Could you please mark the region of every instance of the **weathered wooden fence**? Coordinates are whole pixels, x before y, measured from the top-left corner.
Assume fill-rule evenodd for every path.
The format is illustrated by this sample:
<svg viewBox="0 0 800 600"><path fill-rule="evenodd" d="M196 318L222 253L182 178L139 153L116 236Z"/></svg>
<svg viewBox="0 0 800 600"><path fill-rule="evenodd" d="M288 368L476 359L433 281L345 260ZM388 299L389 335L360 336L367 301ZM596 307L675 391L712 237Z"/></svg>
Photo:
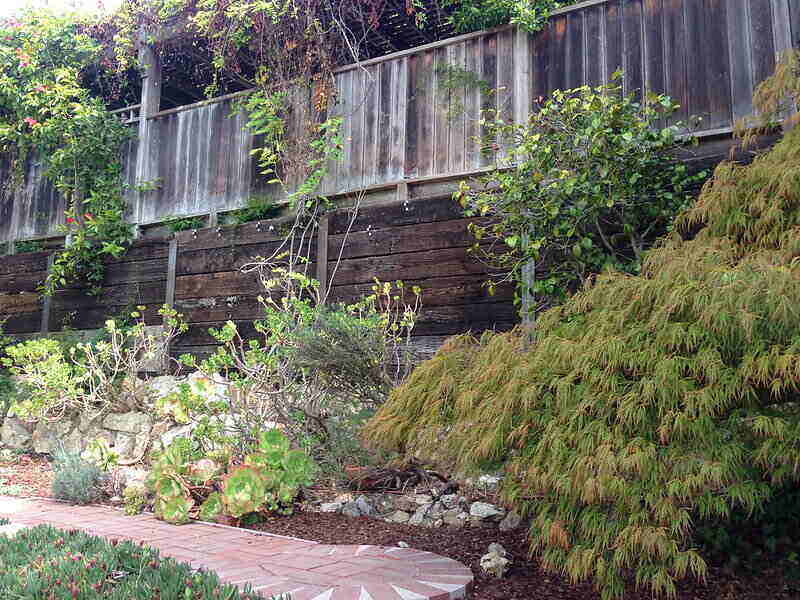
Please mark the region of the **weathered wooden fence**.
<svg viewBox="0 0 800 600"><path fill-rule="evenodd" d="M459 331L510 327L515 321L510 288L490 297L481 285L487 274L466 252L469 241L465 222L448 196L455 182L486 167L489 159L478 152L479 114L492 107L510 119L522 120L551 90L607 82L621 68L624 91L642 94L644 89L669 94L682 104L677 119L701 118L695 132L705 141L697 155L713 162L726 153L734 121L752 113L751 90L774 69L776 54L800 41L800 2L793 0L591 0L558 12L544 31L532 36L511 27L471 34L339 69L335 75L338 102L330 109L343 117L344 159L333 165L321 191L332 197L364 190L366 205L346 243L332 284L334 299L351 299L368 288L372 278L403 279L423 286L425 307L416 333L424 344ZM25 333L68 326L79 329L99 327L107 315L141 303L151 321L162 302L174 302L193 325L179 347L202 353L212 343L206 329L230 318L244 322L258 316L256 277L237 272L252 256L269 253L276 241L265 224L254 223L230 228L212 228L140 240L124 258L111 264L102 294L94 299L78 288L63 291L44 306L34 290L47 272L47 252L8 257L0 264L0 313L9 315L6 331ZM243 129L244 117L233 112L234 97L158 112L152 99L143 98L141 113L129 109L123 116L134 126L147 130L146 143L131 142L124 154L127 181L160 179L158 190L130 193L131 221L147 226L172 215L211 214L241 207L251 195L274 196L277 192L258 178L250 155L253 138ZM30 163L25 185L0 197L0 241L56 236L64 213L58 197L41 176L41 165ZM342 216L333 216L317 247L326 247L330 273L343 243ZM308 114L307 97L294 102L294 115ZM0 176L8 176L7 167L0 163Z"/></svg>

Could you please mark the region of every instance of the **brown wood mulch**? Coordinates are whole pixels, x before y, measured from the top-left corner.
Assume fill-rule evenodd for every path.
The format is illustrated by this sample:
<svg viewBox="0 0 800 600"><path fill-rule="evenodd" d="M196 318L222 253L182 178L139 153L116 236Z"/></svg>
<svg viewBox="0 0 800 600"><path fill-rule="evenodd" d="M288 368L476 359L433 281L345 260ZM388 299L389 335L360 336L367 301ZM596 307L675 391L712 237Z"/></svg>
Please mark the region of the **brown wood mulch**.
<svg viewBox="0 0 800 600"><path fill-rule="evenodd" d="M11 458L0 457L0 494L11 495L22 497L50 497L53 477L53 470L48 460L44 457L28 455L18 455Z"/></svg>
<svg viewBox="0 0 800 600"><path fill-rule="evenodd" d="M459 561L471 568L475 577L475 586L467 600L600 600L600 595L593 590L590 584L572 584L564 578L543 571L536 561L528 558L528 546L524 529L503 533L493 528L462 529L426 528L390 523L368 518L352 518L337 514L305 512L300 512L288 517L276 517L252 527L266 532L312 540L329 544L365 544L395 546L402 541L414 548L434 552ZM677 600L796 600L800 598L800 581L792 580L779 569L763 571L756 575L732 573L712 564L706 585L692 581L680 582ZM484 575L479 566L480 557L487 552L488 545L494 542L501 543L513 558L513 567L502 580ZM645 590L636 591L632 584L624 600L650 600L653 595Z"/></svg>

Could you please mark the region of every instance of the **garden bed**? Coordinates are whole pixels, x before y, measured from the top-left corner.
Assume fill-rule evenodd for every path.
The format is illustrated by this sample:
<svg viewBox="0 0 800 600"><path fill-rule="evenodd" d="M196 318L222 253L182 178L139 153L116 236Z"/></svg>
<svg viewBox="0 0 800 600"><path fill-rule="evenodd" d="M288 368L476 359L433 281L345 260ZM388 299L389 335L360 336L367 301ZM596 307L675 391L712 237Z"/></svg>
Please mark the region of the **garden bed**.
<svg viewBox="0 0 800 600"><path fill-rule="evenodd" d="M468 600L599 600L600 596L589 584L573 585L563 578L543 571L535 560L529 560L526 532L522 529L502 533L495 528L471 528L467 529L427 528L391 523L368 518L353 518L338 514L306 512L300 512L288 517L275 517L252 528L275 534L302 538L330 544L366 544L394 546L403 541L414 548L433 552L459 561L471 568L475 576L474 588ZM791 581L780 568L766 569L756 574L730 572L716 565L710 565L707 585L689 581L680 582L677 600L787 600L800 598L800 581ZM490 543L501 543L513 558L512 568L503 580L485 576L479 566L480 557L485 554ZM624 600L651 600L652 596L646 589L638 592L631 587Z"/></svg>

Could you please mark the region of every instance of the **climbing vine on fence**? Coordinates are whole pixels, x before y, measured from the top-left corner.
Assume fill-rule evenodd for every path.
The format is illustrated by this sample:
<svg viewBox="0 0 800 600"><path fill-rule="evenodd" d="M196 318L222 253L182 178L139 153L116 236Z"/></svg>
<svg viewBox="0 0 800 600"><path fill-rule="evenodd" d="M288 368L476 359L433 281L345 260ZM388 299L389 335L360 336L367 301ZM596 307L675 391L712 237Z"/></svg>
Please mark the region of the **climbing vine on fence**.
<svg viewBox="0 0 800 600"><path fill-rule="evenodd" d="M130 228L124 222L124 202L122 196L122 167L118 158L121 145L129 136L129 130L104 107L102 100L90 96L80 82L81 71L97 59L101 47L81 30L81 21L74 17L55 16L44 12L26 12L18 18L0 22L0 152L11 158L13 177L6 185L19 186L23 181L29 160L42 160L45 174L67 203L65 230L71 243L57 254L49 276L43 287L44 293L51 294L58 288L80 280L96 290L103 278L103 262L106 257L121 255L131 236Z"/></svg>

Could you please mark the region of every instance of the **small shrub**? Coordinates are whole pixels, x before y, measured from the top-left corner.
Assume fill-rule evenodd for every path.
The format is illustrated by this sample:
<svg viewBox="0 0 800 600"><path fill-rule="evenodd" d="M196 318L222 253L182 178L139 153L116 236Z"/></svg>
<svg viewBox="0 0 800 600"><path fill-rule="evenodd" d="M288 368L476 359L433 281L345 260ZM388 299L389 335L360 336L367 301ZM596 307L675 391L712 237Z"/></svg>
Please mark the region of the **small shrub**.
<svg viewBox="0 0 800 600"><path fill-rule="evenodd" d="M55 453L53 463L54 476L52 490L54 497L76 504L89 504L98 500L102 495L102 487L106 476L103 470L95 464L84 459L78 454L62 450Z"/></svg>
<svg viewBox="0 0 800 600"><path fill-rule="evenodd" d="M126 486L122 494L125 514L132 516L141 513L147 503L147 490L145 486L141 484L135 483Z"/></svg>
<svg viewBox="0 0 800 600"><path fill-rule="evenodd" d="M206 221L204 217L197 216L195 217L175 217L165 220L163 224L173 233L190 230L194 230L202 228L206 225Z"/></svg>
<svg viewBox="0 0 800 600"><path fill-rule="evenodd" d="M281 207L275 204L271 199L265 198L253 197L248 200L246 207L229 213L226 217L226 221L237 225L260 220L272 219L279 216L281 212Z"/></svg>
<svg viewBox="0 0 800 600"><path fill-rule="evenodd" d="M195 569L188 564L159 556L158 550L137 545L129 541L110 541L74 530L66 531L43 525L19 531L14 537L0 536L0 598L47 598L91 600L151 600L155 597L175 599L210 600L264 600L247 585L240 589L231 584L223 584L214 572Z"/></svg>
<svg viewBox="0 0 800 600"><path fill-rule="evenodd" d="M16 254L30 253L34 252L38 252L44 250L44 244L39 240L27 240L23 241L19 241L15 242L14 246L14 250Z"/></svg>

